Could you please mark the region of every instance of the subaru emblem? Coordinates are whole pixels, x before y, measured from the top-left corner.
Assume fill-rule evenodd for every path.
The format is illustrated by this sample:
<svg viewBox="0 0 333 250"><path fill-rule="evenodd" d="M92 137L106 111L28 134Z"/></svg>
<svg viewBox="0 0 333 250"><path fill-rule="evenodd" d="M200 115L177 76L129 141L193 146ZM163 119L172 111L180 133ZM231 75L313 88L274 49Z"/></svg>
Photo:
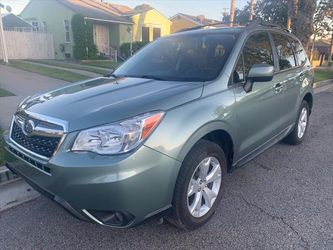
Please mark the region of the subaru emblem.
<svg viewBox="0 0 333 250"><path fill-rule="evenodd" d="M33 121L31 120L25 120L23 124L22 129L23 133L27 136L31 136L34 131L35 125Z"/></svg>

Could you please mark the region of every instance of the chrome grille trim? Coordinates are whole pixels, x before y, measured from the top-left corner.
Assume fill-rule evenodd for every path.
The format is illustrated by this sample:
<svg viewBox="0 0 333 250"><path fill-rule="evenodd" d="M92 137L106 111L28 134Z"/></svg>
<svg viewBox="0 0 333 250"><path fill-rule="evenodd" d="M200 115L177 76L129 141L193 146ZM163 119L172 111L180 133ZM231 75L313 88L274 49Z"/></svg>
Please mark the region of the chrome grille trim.
<svg viewBox="0 0 333 250"><path fill-rule="evenodd" d="M10 132L10 141L19 149L24 152L44 161L47 161L53 157L57 153L63 142L65 137L65 129L68 129L68 123L61 120L34 113L19 109L14 115L11 123ZM19 141L15 141L13 137L14 123L17 130L17 127L22 128L25 120L27 119L36 121L36 125L32 134L31 135L32 138L41 138L45 137L45 140L53 138L59 138L59 141L51 154L47 146L44 151L43 146L39 146L36 148L37 152L33 152L32 149L27 148L19 143ZM45 153L45 155L42 155L43 150L43 153L48 151L50 153ZM16 140L21 139L19 136ZM40 148L42 151L38 152Z"/></svg>

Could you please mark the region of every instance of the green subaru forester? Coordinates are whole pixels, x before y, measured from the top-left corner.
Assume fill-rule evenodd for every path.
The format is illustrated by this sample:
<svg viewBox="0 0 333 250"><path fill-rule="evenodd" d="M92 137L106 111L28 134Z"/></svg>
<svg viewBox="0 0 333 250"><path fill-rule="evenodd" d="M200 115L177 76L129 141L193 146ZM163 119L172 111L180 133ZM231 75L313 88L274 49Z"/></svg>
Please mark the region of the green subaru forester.
<svg viewBox="0 0 333 250"><path fill-rule="evenodd" d="M123 64L110 75L76 83L66 87L28 98L21 103L13 117L11 127L5 138L7 167L22 177L35 188L61 205L80 219L114 227L131 227L153 216L164 216L170 222L180 228L187 230L198 228L211 218L221 200L227 172L246 163L282 139L291 144L299 144L304 139L313 103L312 85L313 81L313 71L300 41L282 28L272 25L256 23L245 27L225 28L209 27L184 31L157 40L141 50Z"/></svg>

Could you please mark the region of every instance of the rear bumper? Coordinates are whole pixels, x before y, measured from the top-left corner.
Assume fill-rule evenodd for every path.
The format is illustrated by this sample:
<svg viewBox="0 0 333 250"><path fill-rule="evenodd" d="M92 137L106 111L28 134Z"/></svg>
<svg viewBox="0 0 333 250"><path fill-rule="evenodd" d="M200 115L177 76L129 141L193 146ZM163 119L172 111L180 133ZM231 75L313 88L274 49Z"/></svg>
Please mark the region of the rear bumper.
<svg viewBox="0 0 333 250"><path fill-rule="evenodd" d="M58 152L49 162L42 162L16 146L5 135L5 154L8 168L22 177L38 191L57 202L79 219L115 227L128 227L133 226L154 215L170 207L175 184L180 166L180 162L145 146L130 154L115 156L103 156L91 153ZM125 221L121 225L106 219L118 214ZM50 172L42 171L46 169Z"/></svg>

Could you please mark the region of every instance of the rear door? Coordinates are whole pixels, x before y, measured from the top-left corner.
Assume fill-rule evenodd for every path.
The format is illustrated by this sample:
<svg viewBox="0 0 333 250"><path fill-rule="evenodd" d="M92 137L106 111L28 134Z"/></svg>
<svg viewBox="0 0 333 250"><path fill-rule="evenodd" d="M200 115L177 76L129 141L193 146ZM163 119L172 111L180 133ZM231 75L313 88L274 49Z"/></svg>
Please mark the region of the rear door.
<svg viewBox="0 0 333 250"><path fill-rule="evenodd" d="M243 88L246 77L253 64L268 64L274 66L273 52L269 36L269 34L265 32L252 34L247 41L246 41L233 74L233 79L234 89L237 105L237 122L238 128L239 150L238 161L249 155L257 149L264 145L279 132L279 126L277 122L280 118L276 114L276 110L280 102L280 98L275 88L277 83L275 76L271 81L263 82L254 82L252 91L246 93Z"/></svg>
<svg viewBox="0 0 333 250"><path fill-rule="evenodd" d="M281 120L278 121L282 129L287 127L292 124L295 120L296 115L297 111L297 107L298 99L302 82L301 81L304 76L302 72L302 68L298 67L293 47L292 40L290 40L288 36L278 33L271 33L277 60L278 68L277 72L274 76L275 80L279 82L280 86L279 93L280 100L280 104L276 111Z"/></svg>

